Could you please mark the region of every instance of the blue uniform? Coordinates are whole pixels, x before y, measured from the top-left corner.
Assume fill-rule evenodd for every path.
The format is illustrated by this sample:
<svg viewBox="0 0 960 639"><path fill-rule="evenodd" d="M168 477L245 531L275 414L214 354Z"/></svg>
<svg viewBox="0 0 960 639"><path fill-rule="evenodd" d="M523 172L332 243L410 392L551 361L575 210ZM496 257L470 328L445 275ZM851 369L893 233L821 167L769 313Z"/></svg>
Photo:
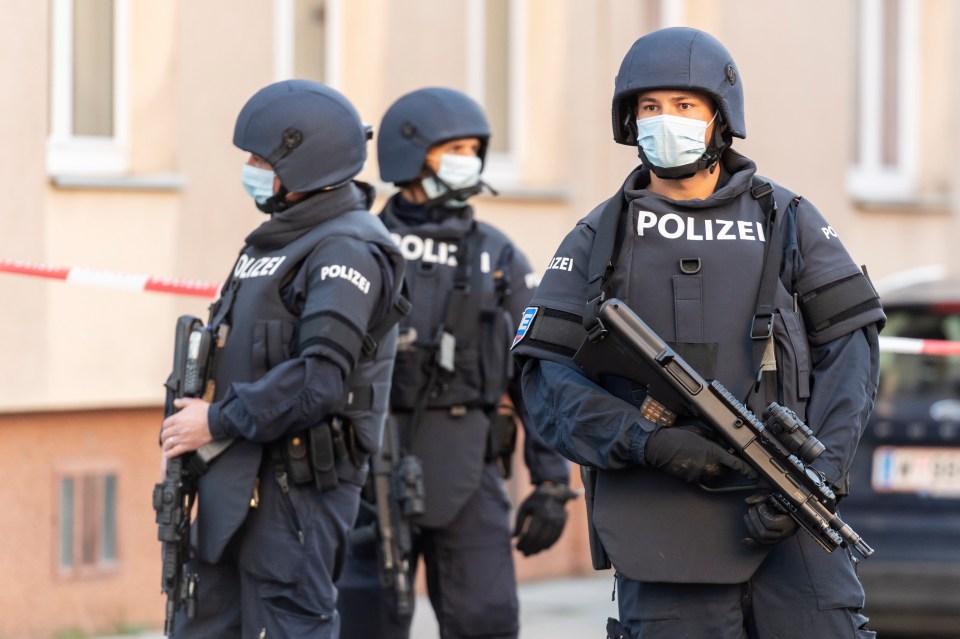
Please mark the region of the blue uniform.
<svg viewBox="0 0 960 639"><path fill-rule="evenodd" d="M212 638L298 637L333 638L339 635L335 582L345 554L345 536L356 515L367 467L339 454L336 464L339 486L322 492L314 483L295 483L288 474L280 452L285 437L319 427L335 415L344 418L357 442L357 455L373 452L378 445L387 404L397 331L386 332L375 347L363 351L361 338L379 325L390 312L404 264L381 223L367 209L371 198L353 183L333 190L316 193L273 216L250 235L219 301L212 309L212 323L227 323L231 328L215 371L216 395L208 411L209 430L215 439L234 438L234 442L199 480L197 518L192 529L197 554L190 568L199 574L198 613L194 620L178 612L174 636ZM349 390L368 399L362 407L347 399Z"/></svg>
<svg viewBox="0 0 960 639"><path fill-rule="evenodd" d="M532 320L519 334L515 352L523 364L523 391L532 419L546 442L570 460L599 469L593 519L617 573L621 621L634 637L763 637L798 636L870 637L859 612L865 597L846 551L827 554L803 531L768 549L744 546L744 493L714 495L644 464L644 446L657 425L642 416L634 389L604 388L587 379L570 358L585 333L580 325L587 298L587 269L602 206L597 208L564 239L531 303ZM628 206L622 218L618 260L605 290L607 297L619 297L667 342L689 345L708 353L705 377L716 379L744 401L757 377L750 330L756 306L765 243L764 210L750 192L755 164L729 149L723 155L720 181L714 193L704 200L674 201L648 191L649 172L639 168L627 179L622 193ZM795 216L786 222L783 268L775 296L776 366L774 396L754 398L750 406L778 400L803 416L827 450L813 465L834 486L842 485L875 396L877 380L877 323L884 319L878 302L833 314L822 323L810 321L815 295L861 275L830 226L813 206L801 199ZM781 213L792 195L775 185ZM681 268L682 261L699 265L695 272Z"/></svg>
<svg viewBox="0 0 960 639"><path fill-rule="evenodd" d="M414 311L401 322L401 341L394 377L392 411L399 423L403 446L423 462L425 512L418 518L411 562L411 584L418 559L423 556L429 594L444 638L482 637L507 639L518 636L518 606L511 545L510 506L496 464L486 455L490 415L509 391L526 430L524 455L533 482L567 483L568 462L548 448L529 424L509 352L514 326L537 283L525 258L499 230L474 220L470 207L446 211L441 215L393 196L381 216L409 265L405 276ZM373 555L357 549L350 554L339 588L344 638L408 638L411 618L398 619L389 611ZM471 234L477 234L471 259L471 292L454 326L446 327L456 338L453 372L440 371L434 387L428 387L429 365L435 355L429 347L446 315L458 259L462 259Z"/></svg>

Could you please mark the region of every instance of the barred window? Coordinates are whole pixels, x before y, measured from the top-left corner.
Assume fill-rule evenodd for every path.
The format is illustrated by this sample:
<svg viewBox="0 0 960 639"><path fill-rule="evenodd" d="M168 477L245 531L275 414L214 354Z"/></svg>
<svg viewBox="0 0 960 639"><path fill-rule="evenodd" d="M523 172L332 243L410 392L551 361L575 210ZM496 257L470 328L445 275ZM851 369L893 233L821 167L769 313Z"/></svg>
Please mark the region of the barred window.
<svg viewBox="0 0 960 639"><path fill-rule="evenodd" d="M58 477L58 566L60 574L73 576L99 572L115 568L118 560L117 531L117 475L111 472L80 472L64 473Z"/></svg>

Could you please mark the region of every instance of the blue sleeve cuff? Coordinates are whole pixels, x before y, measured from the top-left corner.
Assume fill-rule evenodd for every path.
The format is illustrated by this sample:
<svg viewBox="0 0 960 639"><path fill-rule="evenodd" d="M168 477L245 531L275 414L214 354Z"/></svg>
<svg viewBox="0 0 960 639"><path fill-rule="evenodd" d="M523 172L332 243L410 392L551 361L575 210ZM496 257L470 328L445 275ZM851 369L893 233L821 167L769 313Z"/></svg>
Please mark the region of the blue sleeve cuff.
<svg viewBox="0 0 960 639"><path fill-rule="evenodd" d="M235 435L230 433L221 419L221 410L223 405L223 401L211 403L208 410L208 427L213 440L224 439Z"/></svg>

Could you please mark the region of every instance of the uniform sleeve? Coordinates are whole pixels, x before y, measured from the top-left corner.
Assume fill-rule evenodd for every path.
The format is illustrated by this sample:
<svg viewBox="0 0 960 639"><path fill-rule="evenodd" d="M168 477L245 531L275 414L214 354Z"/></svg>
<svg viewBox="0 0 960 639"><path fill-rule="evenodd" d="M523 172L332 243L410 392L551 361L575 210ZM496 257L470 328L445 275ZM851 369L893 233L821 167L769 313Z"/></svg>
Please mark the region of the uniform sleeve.
<svg viewBox="0 0 960 639"><path fill-rule="evenodd" d="M524 431L524 461L530 473L531 481L535 486L547 480L548 482L569 484L569 464L564 458L545 443L534 427L522 395L519 366L514 364L516 370L509 387L508 392ZM510 314L514 325L518 324L523 313L537 289L540 278L533 270L524 254L514 247L511 251L510 272L510 290L504 302L504 307Z"/></svg>
<svg viewBox="0 0 960 639"><path fill-rule="evenodd" d="M524 364L522 376L523 395L533 423L546 443L566 458L576 463L606 469L623 468L642 464L644 446L655 425L644 418L634 406L612 395L571 368L552 361L530 359Z"/></svg>
<svg viewBox="0 0 960 639"><path fill-rule="evenodd" d="M807 422L826 449L811 465L823 474L830 484L836 486L846 476L876 397L879 371L879 346L877 327L873 324L813 349L812 391L807 408Z"/></svg>
<svg viewBox="0 0 960 639"><path fill-rule="evenodd" d="M885 317L876 292L866 276L852 259L835 230L812 204L803 199L795 217L797 244L792 253L794 284L807 326L809 341L814 345L821 345L871 324L883 324Z"/></svg>
<svg viewBox="0 0 960 639"><path fill-rule="evenodd" d="M356 364L363 337L384 306L383 294L391 289L392 272L386 268L386 261L374 246L365 242L341 237L318 245L291 283L291 294L297 307L301 308L299 348L292 358L278 365L254 382L232 384L222 400L211 405L209 419L211 433L215 438L238 437L263 442L275 440L287 433L306 429L317 424L339 405L344 393L344 382Z"/></svg>

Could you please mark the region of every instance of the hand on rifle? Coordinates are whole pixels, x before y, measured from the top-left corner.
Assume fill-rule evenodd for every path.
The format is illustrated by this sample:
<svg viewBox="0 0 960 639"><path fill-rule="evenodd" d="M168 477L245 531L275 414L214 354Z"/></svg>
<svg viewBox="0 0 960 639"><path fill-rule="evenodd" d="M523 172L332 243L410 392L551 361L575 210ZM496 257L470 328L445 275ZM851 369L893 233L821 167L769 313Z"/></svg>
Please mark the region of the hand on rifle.
<svg viewBox="0 0 960 639"><path fill-rule="evenodd" d="M163 420L160 437L164 457L169 459L198 449L212 440L208 423L208 415L209 403L200 399L185 397L174 400L174 406L179 410Z"/></svg>
<svg viewBox="0 0 960 639"><path fill-rule="evenodd" d="M732 469L752 479L757 479L757 473L746 462L730 453L721 446L698 434L695 430L681 426L659 428L652 433L646 442L644 450L644 458L647 466L661 470L691 483L709 485L726 476Z"/></svg>
<svg viewBox="0 0 960 639"><path fill-rule="evenodd" d="M749 536L743 541L749 545L773 545L795 533L798 526L795 520L780 509L772 499L771 494L763 492L752 495L744 500L750 507L744 517Z"/></svg>

